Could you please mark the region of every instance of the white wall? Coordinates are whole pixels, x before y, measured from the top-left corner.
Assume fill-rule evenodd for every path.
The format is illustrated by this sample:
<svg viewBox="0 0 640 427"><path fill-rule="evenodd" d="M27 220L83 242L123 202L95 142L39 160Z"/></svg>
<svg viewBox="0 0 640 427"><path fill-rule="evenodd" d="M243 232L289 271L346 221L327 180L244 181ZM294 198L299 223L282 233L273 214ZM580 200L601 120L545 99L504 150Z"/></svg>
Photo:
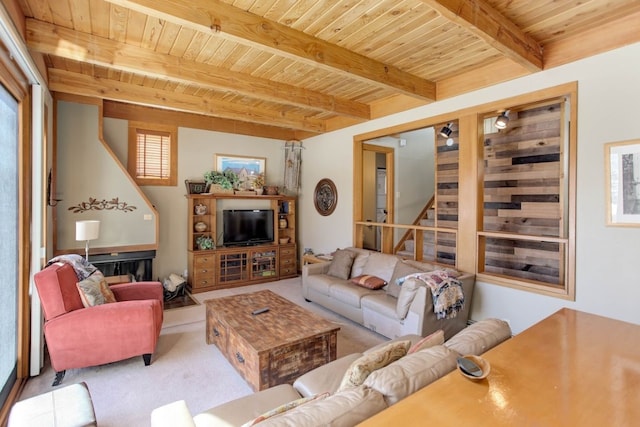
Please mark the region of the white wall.
<svg viewBox="0 0 640 427"><path fill-rule="evenodd" d="M359 134L437 115L578 80L578 151L576 293L575 302L519 291L488 283L478 283L474 297L471 317L476 320L488 317L507 318L516 333L564 306L640 324L640 279L634 264L640 254L640 228L615 228L606 226L605 205L604 143L640 138L640 84L638 80L640 65L640 43L574 63L387 117L319 136L305 141L306 150L303 154L302 187L299 205L300 218L300 246L312 248L319 253L350 245L352 241L353 149L353 136ZM337 208L331 216L322 217L314 209L312 194L317 181L326 176L336 183L339 195Z"/></svg>
<svg viewBox="0 0 640 427"><path fill-rule="evenodd" d="M57 249L64 250L84 248L85 242L75 240L75 222L79 220L101 220L99 238L89 243L92 248L153 244L155 240L156 214L148 205L144 198L131 183L127 173L118 166L100 140L99 129L99 110L97 105L58 101L57 106L57 152L56 197L62 199L57 206ZM119 202L136 208L131 211L120 209L90 209L80 213L69 209L88 203L90 198L109 201L117 198Z"/></svg>

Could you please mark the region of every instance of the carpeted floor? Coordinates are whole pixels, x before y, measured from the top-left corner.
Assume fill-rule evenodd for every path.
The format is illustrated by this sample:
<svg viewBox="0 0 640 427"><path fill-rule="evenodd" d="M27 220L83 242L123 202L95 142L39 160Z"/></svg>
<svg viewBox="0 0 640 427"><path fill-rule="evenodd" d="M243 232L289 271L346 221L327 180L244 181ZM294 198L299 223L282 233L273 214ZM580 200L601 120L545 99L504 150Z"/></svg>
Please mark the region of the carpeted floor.
<svg viewBox="0 0 640 427"><path fill-rule="evenodd" d="M301 294L301 282L299 277L270 283L192 295L200 304L164 311L165 318L158 346L150 366L145 367L141 357L131 358L123 361L101 366L67 371L63 385L84 381L88 385L93 401L98 422L101 427L150 426L150 411L159 406L184 398L193 414L234 399L249 394L253 391L222 355L215 346L205 344L205 301L211 298L269 289L303 307L339 324L337 351L338 357L354 352L364 350L387 339L313 303L305 302ZM27 398L50 390L55 373L46 363L41 375L29 379L19 399Z"/></svg>

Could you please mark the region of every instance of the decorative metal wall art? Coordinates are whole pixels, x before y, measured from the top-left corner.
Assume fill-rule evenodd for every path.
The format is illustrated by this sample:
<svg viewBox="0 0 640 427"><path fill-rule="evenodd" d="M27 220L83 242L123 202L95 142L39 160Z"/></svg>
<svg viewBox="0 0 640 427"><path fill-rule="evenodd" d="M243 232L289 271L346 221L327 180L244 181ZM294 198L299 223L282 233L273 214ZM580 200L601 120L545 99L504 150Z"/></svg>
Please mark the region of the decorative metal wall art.
<svg viewBox="0 0 640 427"><path fill-rule="evenodd" d="M322 178L316 186L314 194L314 202L316 210L323 216L328 216L335 210L338 198L336 186L329 178Z"/></svg>
<svg viewBox="0 0 640 427"><path fill-rule="evenodd" d="M74 212L72 213L82 213L91 210L116 210L125 212L130 212L136 209L138 207L130 205L125 202L120 201L117 197L110 200L102 199L104 200L99 200L90 197L88 201L82 202L75 206L70 207L67 209Z"/></svg>

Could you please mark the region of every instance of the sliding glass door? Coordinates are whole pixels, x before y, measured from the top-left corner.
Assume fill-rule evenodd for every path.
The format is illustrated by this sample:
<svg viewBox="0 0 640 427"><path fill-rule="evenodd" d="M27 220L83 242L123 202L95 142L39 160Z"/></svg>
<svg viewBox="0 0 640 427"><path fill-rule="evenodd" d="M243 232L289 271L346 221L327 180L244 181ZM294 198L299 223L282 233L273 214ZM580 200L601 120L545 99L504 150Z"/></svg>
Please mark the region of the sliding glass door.
<svg viewBox="0 0 640 427"><path fill-rule="evenodd" d="M18 275L18 224L18 195L19 159L18 155L19 133L19 104L1 83L0 85L0 296L0 365L0 406L3 405L17 377L18 341L18 292L19 288Z"/></svg>

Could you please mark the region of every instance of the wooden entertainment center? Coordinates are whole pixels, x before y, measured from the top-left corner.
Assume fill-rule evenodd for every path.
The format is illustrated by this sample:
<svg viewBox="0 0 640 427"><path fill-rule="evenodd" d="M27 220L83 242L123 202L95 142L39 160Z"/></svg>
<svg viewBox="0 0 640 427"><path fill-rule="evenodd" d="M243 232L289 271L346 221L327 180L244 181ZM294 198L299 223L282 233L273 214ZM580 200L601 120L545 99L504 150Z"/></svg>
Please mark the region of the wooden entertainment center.
<svg viewBox="0 0 640 427"><path fill-rule="evenodd" d="M277 195L205 194L188 194L188 284L189 292L195 293L272 281L297 276L296 225L296 197ZM239 246L227 247L218 245L213 249L201 250L196 242L199 236L211 237L218 244L218 234L217 217L221 212L221 205L226 200L248 200L269 201L269 209L274 210L274 242L248 246ZM287 239L287 243L281 243L282 239Z"/></svg>

